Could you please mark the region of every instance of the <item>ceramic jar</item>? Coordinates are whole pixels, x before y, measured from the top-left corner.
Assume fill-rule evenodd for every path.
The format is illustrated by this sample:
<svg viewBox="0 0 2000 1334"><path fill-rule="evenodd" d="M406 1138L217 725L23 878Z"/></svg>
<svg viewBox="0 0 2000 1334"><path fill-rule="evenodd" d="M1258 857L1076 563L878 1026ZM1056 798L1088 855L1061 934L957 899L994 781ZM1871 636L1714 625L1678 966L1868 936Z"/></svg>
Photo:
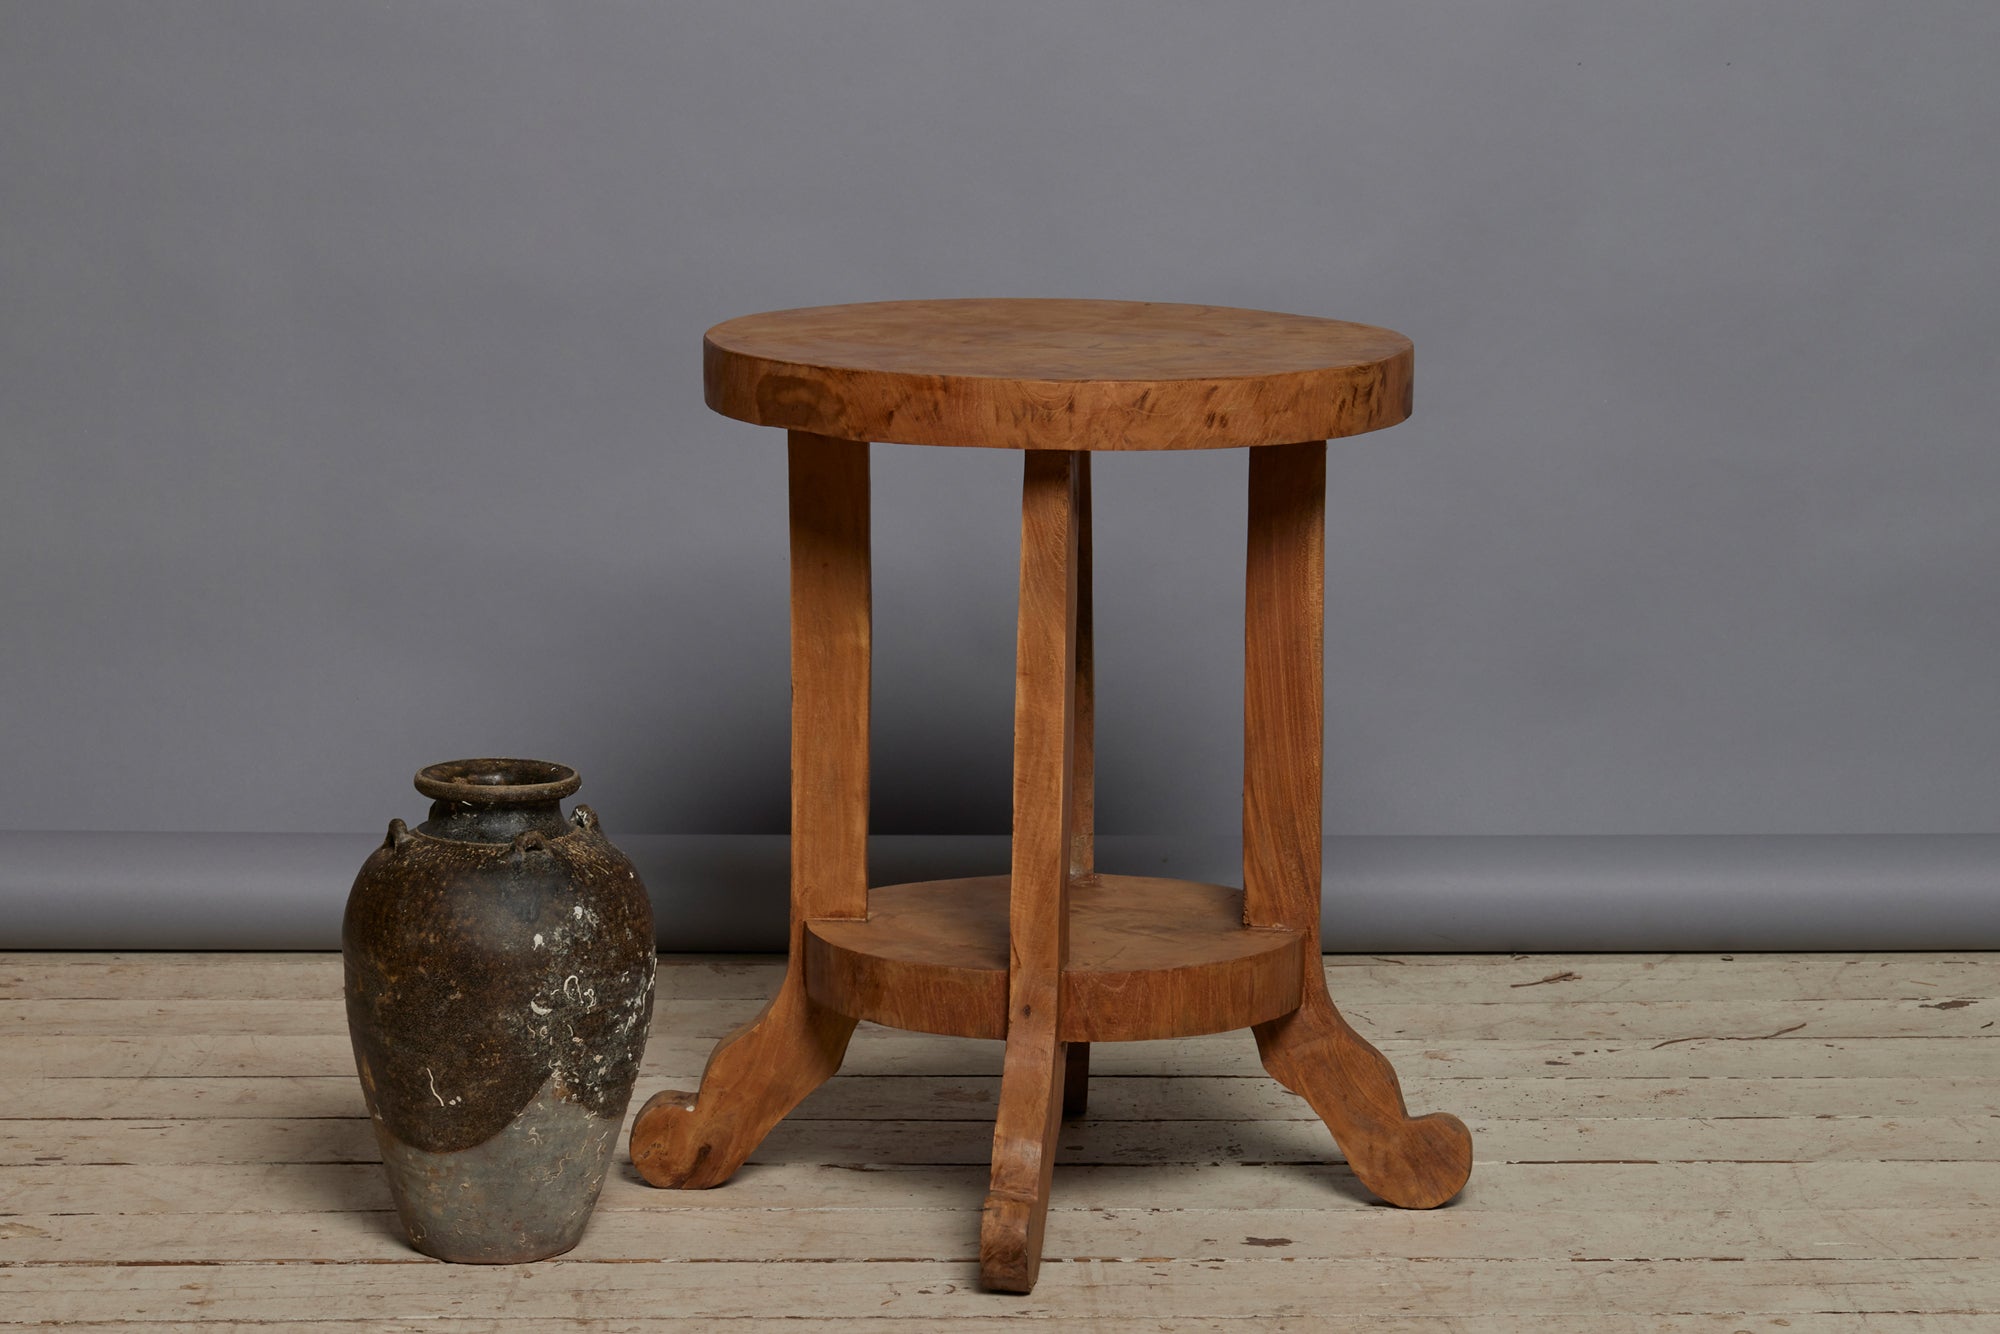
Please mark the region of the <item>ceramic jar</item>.
<svg viewBox="0 0 2000 1334"><path fill-rule="evenodd" d="M602 1186L638 1071L652 1011L655 951L650 902L632 864L607 841L587 805L565 818L559 804L581 786L575 770L537 760L479 759L431 765L416 775L416 789L433 800L429 817L413 831L398 819L353 882L343 926L346 1003L358 1071L398 1212L415 1248L442 1260L515 1264L566 1252L578 1243Z"/></svg>

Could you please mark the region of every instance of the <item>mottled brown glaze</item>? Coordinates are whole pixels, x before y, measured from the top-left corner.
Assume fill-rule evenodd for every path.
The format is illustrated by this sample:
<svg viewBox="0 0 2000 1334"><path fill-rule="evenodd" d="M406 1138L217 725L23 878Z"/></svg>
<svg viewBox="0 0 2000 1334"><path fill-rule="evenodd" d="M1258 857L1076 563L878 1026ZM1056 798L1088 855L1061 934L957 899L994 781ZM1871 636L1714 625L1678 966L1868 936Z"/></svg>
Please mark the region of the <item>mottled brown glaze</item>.
<svg viewBox="0 0 2000 1334"><path fill-rule="evenodd" d="M415 1246L442 1259L507 1264L558 1253L576 1244L597 1195L638 1071L651 1012L654 950L651 909L634 867L604 837L586 805L565 820L559 802L580 786L572 770L535 761L483 760L432 766L418 776L417 788L434 799L430 819L413 832L398 819L354 882L343 927L347 1007L359 1074L400 1213Z"/></svg>
<svg viewBox="0 0 2000 1334"><path fill-rule="evenodd" d="M974 299L874 303L777 311L733 319L708 330L704 345L705 402L717 412L747 422L851 440L1063 451L1215 449L1347 436L1391 426L1410 415L1413 350L1405 335L1372 326L1291 314L1196 305L1061 299Z"/></svg>

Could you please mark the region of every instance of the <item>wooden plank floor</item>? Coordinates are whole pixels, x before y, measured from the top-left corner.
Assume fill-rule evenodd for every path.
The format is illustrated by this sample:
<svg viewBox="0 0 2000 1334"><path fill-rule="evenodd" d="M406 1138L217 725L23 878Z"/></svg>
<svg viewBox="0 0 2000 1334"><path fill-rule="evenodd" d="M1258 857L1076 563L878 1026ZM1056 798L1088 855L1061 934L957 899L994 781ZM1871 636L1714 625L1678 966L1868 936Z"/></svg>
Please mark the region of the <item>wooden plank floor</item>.
<svg viewBox="0 0 2000 1334"><path fill-rule="evenodd" d="M806 1102L730 1185L705 1193L655 1192L618 1162L583 1246L558 1262L494 1269L442 1265L414 1254L399 1239L345 1039L337 955L0 955L0 1323L71 1323L100 1330L569 1330L965 1328L1050 1320L1087 1330L1466 1331L1555 1334L1605 1330L2000 1333L2000 955L1330 957L1333 995L1400 1068L1412 1108L1456 1111L1473 1127L1478 1163L1465 1196L1436 1213L1404 1213L1370 1202L1303 1104L1261 1075L1248 1034L1095 1048L1090 1114L1064 1133L1041 1282L1030 1298L978 1292L975 1254L1001 1048L863 1026L841 1075ZM641 1092L692 1086L713 1039L754 1012L780 976L774 960L665 959Z"/></svg>

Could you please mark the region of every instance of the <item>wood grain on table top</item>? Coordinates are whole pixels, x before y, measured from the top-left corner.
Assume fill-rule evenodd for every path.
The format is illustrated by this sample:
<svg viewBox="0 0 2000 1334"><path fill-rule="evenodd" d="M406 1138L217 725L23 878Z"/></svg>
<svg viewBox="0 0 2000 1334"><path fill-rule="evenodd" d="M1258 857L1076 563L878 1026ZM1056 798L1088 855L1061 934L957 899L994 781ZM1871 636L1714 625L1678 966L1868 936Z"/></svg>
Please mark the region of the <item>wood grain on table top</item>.
<svg viewBox="0 0 2000 1334"><path fill-rule="evenodd" d="M1409 414L1413 345L1392 330L1315 317L1209 306L1090 300L1009 298L871 303L769 312L728 321L708 331L704 345L706 402L718 412L745 421L851 439L1007 448L1117 450L1243 447L1346 436L1393 425Z"/></svg>

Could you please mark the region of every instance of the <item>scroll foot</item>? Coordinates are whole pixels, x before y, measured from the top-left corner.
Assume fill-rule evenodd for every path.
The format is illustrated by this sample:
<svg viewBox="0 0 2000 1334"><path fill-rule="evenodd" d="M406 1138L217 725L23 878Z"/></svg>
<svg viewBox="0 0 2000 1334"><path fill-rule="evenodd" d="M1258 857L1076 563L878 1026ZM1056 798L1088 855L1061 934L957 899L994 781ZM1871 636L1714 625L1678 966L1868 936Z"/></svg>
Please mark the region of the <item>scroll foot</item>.
<svg viewBox="0 0 2000 1334"><path fill-rule="evenodd" d="M774 1126L804 1098L838 1070L856 1020L811 1001L796 961L777 995L756 1018L721 1039L709 1058L697 1095L667 1090L650 1097L636 1118L629 1142L632 1161L647 1183L666 1188L703 1189L719 1185L731 1177Z"/></svg>
<svg viewBox="0 0 2000 1334"><path fill-rule="evenodd" d="M1305 1098L1331 1132L1359 1181L1384 1200L1402 1208L1429 1209L1447 1202L1462 1189L1471 1174L1472 1150L1470 1133L1459 1119L1444 1112L1412 1117L1407 1110L1395 1072L1387 1059L1348 1025L1322 989L1314 989L1299 1010L1253 1029L1265 1069L1283 1086Z"/></svg>
<svg viewBox="0 0 2000 1334"><path fill-rule="evenodd" d="M1030 1293L1039 1272L1054 1160L1064 1100L1065 1052L1047 1028L1033 1035L1010 1035L996 1124L990 1188L982 1212L980 1242L980 1274L983 1287L1004 1292Z"/></svg>

